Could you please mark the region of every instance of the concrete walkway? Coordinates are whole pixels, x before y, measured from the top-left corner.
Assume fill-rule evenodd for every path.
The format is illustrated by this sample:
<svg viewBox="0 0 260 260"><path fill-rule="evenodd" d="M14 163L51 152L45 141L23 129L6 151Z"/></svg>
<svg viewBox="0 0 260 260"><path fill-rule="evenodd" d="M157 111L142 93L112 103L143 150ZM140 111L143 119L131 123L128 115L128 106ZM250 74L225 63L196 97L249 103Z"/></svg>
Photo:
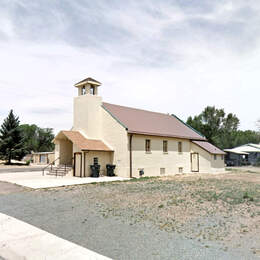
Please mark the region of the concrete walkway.
<svg viewBox="0 0 260 260"><path fill-rule="evenodd" d="M8 182L27 187L35 189L44 188L48 188L64 186L71 185L84 184L98 182L104 182L119 181L128 180L128 178L116 177L109 177L105 176L97 178L93 178L89 177L82 178L70 176L63 176L65 177L58 176L54 176L48 175L42 176L42 172L20 172L16 173L12 173L0 174L0 181Z"/></svg>
<svg viewBox="0 0 260 260"><path fill-rule="evenodd" d="M44 166L29 166L25 167L9 167L11 168L6 167L0 168L0 174L6 173L17 172L24 172L41 171L43 167Z"/></svg>
<svg viewBox="0 0 260 260"><path fill-rule="evenodd" d="M50 188L65 186L70 185L84 184L98 182L102 182L121 181L128 180L128 178L116 177L109 177L105 176L97 178L85 177L87 178L82 178L70 176L56 176L48 175L42 176L42 172L20 172L18 173L12 173L0 174L0 181L3 181L12 183L16 184L33 189Z"/></svg>
<svg viewBox="0 0 260 260"><path fill-rule="evenodd" d="M36 259L40 260L42 259L46 260L51 259L65 259L106 260L110 259L85 248L51 234L33 226L9 216L4 214L0 213L0 258L8 259L13 260L25 259L29 260L30 259L34 260Z"/></svg>

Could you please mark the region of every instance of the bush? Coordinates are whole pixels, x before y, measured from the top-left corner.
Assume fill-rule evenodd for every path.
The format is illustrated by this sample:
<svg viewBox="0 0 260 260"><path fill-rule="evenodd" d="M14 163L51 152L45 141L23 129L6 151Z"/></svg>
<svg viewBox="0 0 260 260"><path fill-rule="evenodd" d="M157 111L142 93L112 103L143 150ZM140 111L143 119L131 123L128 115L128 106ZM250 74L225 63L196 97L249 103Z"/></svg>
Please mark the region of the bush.
<svg viewBox="0 0 260 260"><path fill-rule="evenodd" d="M27 160L26 162L26 166L27 164L29 166L31 161L29 160Z"/></svg>

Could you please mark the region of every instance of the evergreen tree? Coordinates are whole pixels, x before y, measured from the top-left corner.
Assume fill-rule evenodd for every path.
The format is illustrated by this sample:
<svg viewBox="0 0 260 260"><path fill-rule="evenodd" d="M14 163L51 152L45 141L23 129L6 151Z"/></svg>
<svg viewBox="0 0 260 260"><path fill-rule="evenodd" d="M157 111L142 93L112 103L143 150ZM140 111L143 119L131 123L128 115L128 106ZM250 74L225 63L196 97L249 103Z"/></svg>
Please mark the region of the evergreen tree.
<svg viewBox="0 0 260 260"><path fill-rule="evenodd" d="M15 159L19 160L24 156L23 149L23 140L19 126L19 117L15 117L13 110L11 110L1 126L0 131L0 157L5 160L7 160L7 164L11 164L11 159Z"/></svg>

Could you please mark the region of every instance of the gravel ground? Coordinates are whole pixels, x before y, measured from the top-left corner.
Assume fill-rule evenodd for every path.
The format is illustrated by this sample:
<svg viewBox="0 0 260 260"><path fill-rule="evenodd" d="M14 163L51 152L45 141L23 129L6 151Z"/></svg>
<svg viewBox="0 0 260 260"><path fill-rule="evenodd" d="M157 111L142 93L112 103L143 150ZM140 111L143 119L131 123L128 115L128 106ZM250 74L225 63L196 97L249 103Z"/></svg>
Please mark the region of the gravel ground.
<svg viewBox="0 0 260 260"><path fill-rule="evenodd" d="M56 235L114 259L204 259L260 259L250 251L246 251L239 248L225 248L214 241L205 241L202 243L193 239L189 239L183 235L173 231L167 231L162 228L160 229L156 224L149 220L137 221L131 221L134 219L131 215L135 211L127 210L126 215L118 214L107 214L107 209L110 205L103 204L98 200L95 192L99 192L108 198L113 196L108 187L119 189L128 183L106 185L95 184L53 189L30 191L26 190L0 195L0 211L4 213L17 218ZM126 199L131 201L131 196ZM136 185L131 187L135 189Z"/></svg>

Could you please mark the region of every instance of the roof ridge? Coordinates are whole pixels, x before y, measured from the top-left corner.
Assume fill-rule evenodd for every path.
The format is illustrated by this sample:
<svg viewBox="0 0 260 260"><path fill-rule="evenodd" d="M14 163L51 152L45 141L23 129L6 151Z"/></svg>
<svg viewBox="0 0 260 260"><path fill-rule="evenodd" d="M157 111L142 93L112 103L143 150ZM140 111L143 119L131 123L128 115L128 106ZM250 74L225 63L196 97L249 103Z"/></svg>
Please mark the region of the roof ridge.
<svg viewBox="0 0 260 260"><path fill-rule="evenodd" d="M106 103L105 104L117 106L125 108L127 108L141 111L153 113L160 114L167 116L171 116L171 114L160 112L153 111L139 108L137 108L126 106L119 105L106 102L102 102L104 103L102 104Z"/></svg>

